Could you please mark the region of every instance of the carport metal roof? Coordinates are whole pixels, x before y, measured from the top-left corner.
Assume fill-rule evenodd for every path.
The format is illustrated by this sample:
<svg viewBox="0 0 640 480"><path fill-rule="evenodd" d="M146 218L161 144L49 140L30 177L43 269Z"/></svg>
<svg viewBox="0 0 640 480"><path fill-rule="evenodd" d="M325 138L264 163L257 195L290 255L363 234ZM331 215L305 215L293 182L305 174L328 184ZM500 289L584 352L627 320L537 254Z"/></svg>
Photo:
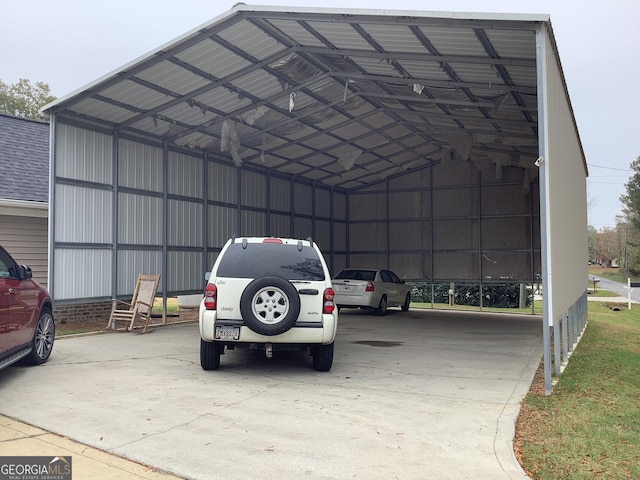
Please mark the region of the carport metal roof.
<svg viewBox="0 0 640 480"><path fill-rule="evenodd" d="M44 108L58 115L128 135L227 156L238 166L253 165L315 181L340 189L355 189L440 161L455 158L472 161L483 167L512 165L531 168L538 155L536 24L550 22L547 15L471 14L405 11L341 10L237 5L234 9Z"/></svg>

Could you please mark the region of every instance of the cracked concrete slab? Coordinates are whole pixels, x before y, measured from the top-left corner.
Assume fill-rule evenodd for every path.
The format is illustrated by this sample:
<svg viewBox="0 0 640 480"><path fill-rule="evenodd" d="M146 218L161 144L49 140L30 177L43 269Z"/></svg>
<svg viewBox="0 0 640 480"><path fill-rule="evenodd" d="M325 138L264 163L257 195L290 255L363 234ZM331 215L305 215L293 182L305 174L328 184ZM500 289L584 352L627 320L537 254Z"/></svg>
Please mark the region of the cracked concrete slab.
<svg viewBox="0 0 640 480"><path fill-rule="evenodd" d="M197 324L159 328L148 334L114 333L57 340L50 362L38 368L14 367L0 372L0 387L4 393L0 413L93 447L185 478L196 479L255 477L270 479L436 478L443 479L527 479L514 457L511 444L520 401L528 390L540 360L542 330L540 317L496 314L412 310L406 313L391 311L384 317L373 316L361 310L342 310L333 367L329 373L314 372L309 355L302 352L278 352L272 360L240 349L224 354L219 371L204 372L199 365L199 337Z"/></svg>

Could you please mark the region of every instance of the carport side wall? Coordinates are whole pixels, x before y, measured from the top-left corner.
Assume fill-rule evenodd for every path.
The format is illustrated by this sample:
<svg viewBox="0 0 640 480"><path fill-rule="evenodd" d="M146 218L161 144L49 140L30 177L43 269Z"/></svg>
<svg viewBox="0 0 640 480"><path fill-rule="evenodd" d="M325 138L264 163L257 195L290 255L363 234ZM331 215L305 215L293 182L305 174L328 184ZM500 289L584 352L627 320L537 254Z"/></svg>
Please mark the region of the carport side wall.
<svg viewBox="0 0 640 480"><path fill-rule="evenodd" d="M52 205L51 250L52 292L54 300L63 303L89 302L131 295L138 273L161 274L158 294L170 296L202 292L204 276L211 267L224 243L233 235L311 237L319 242L332 272L344 265L346 256L346 194L326 186L272 173L266 170L234 166L230 160L201 152L172 149L147 140L120 136L104 129L77 124L74 120L55 116L52 125Z"/></svg>
<svg viewBox="0 0 640 480"><path fill-rule="evenodd" d="M393 269L404 279L416 280L425 279L439 282L460 281L488 282L503 281L533 282L540 270L539 208L539 190L536 176L531 185L525 183L529 177L523 168L505 167L501 178L496 180L496 169L480 170L472 162L453 160L391 179L381 183L349 194L349 242L348 267L374 266Z"/></svg>

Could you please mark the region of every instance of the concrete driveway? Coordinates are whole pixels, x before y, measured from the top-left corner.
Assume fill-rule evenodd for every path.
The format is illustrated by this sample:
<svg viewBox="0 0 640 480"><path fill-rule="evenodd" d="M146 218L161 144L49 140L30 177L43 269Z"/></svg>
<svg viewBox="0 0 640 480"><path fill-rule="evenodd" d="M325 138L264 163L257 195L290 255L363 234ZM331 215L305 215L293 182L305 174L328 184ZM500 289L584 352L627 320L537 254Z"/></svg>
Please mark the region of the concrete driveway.
<svg viewBox="0 0 640 480"><path fill-rule="evenodd" d="M58 339L49 363L40 367L12 367L0 372L0 413L98 448L191 479L393 479L527 479L512 453L512 439L520 402L528 390L541 357L542 320L538 317L413 310L406 313L391 311L383 318L357 310L342 310L333 369L328 373L314 372L309 356L301 352L279 352L273 360L241 350L225 353L219 371L205 372L199 367L199 333L195 323L161 328L145 335L124 333Z"/></svg>

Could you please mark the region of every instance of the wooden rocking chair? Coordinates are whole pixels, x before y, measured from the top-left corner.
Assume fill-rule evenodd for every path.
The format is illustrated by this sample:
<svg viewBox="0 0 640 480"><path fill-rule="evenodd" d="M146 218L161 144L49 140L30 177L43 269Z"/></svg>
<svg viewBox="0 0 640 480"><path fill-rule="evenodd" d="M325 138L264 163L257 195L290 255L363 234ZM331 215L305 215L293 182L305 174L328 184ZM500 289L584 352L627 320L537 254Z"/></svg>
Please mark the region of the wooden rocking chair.
<svg viewBox="0 0 640 480"><path fill-rule="evenodd" d="M144 322L142 333L146 333L152 311L154 301L160 278L160 275L151 275L139 274L135 287L132 299L130 303L115 299L113 301L109 322L106 328L116 329L118 322L128 322L127 331L133 331L136 320L140 320Z"/></svg>

